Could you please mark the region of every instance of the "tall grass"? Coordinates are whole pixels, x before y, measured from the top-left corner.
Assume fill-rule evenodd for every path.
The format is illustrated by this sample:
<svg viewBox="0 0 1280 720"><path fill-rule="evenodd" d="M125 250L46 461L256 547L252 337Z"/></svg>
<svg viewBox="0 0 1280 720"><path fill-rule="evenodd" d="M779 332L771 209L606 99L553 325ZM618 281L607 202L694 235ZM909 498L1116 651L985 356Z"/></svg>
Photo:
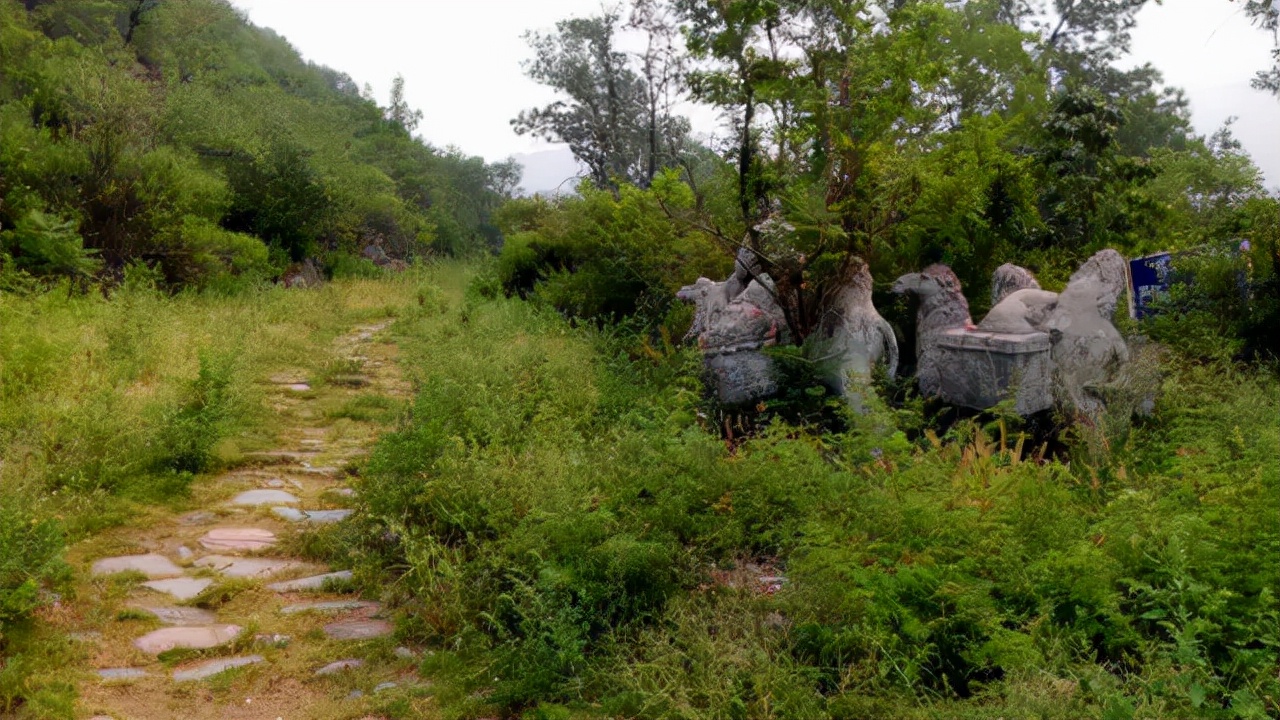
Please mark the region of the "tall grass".
<svg viewBox="0 0 1280 720"><path fill-rule="evenodd" d="M315 290L293 291L268 286L229 294L205 293L162 294L147 282L131 282L109 294L72 292L65 286L42 289L28 285L22 293L0 292L0 657L0 715L31 693L24 678L44 661L59 662L48 647L35 647L21 638L36 636L28 626L31 613L54 600L69 572L61 560L64 544L129 519L141 503L183 504L194 476L236 463L241 453L271 445L276 430L264 424L264 381L270 373L288 369L314 376L329 359L331 339L360 322L394 314L414 303L423 270L397 276L343 280Z"/></svg>
<svg viewBox="0 0 1280 720"><path fill-rule="evenodd" d="M453 280L429 306L395 325L420 392L410 419L380 442L361 486L366 519L346 539L409 616L406 630L438 650L425 665L439 680L441 703L456 716L521 712L533 717L745 718L1266 717L1280 712L1275 672L1280 554L1279 382L1258 370L1166 359L1164 395L1156 415L1117 437L1098 465L1079 458L1043 459L1010 433L963 422L945 436L907 441L887 409L845 418L849 430L838 433L777 421L743 442L726 444L699 414L698 359L689 351L637 351L518 301L470 296Z"/></svg>

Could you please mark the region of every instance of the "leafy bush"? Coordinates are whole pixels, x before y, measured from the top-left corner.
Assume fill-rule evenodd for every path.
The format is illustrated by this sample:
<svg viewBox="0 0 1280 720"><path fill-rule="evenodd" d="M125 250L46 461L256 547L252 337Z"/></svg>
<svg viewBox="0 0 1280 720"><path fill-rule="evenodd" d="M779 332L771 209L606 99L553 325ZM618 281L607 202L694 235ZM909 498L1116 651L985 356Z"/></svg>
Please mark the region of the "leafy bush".
<svg viewBox="0 0 1280 720"><path fill-rule="evenodd" d="M5 647L5 627L26 619L32 611L42 603L41 591L49 584L66 578L68 570L62 560L64 540L61 527L52 519L42 518L31 512L28 504L13 494L7 492L0 496L0 651Z"/></svg>
<svg viewBox="0 0 1280 720"><path fill-rule="evenodd" d="M100 264L93 256L92 251L86 251L74 221L64 220L37 210L32 210L21 218L13 229L0 234L0 241L10 254L15 256L17 267L37 275L62 275L78 278L85 278L97 270Z"/></svg>
<svg viewBox="0 0 1280 720"><path fill-rule="evenodd" d="M222 351L201 354L197 377L189 383L184 401L170 413L163 423L160 439L161 451L157 461L161 468L179 472L197 473L211 469L214 446L231 428L239 410L234 389L236 364L232 354Z"/></svg>
<svg viewBox="0 0 1280 720"><path fill-rule="evenodd" d="M511 212L508 221L529 229L507 236L496 270L507 294L526 297L534 293L568 316L600 321L636 316L645 322L658 323L674 303L676 290L701 275L722 276L727 274L731 258L702 233L682 228L662 210L662 203L692 202L682 184L657 182L653 190L642 190L624 185L616 198L609 192L580 187L581 197L563 199L551 207L536 206L528 213Z"/></svg>

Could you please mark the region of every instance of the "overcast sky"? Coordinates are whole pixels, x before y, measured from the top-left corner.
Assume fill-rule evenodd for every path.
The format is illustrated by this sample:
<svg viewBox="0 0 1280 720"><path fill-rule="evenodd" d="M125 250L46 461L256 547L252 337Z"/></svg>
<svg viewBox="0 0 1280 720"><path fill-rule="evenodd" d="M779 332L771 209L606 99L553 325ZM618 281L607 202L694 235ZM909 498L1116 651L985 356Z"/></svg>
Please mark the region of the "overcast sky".
<svg viewBox="0 0 1280 720"><path fill-rule="evenodd" d="M405 75L407 100L425 114L418 133L435 146L452 145L493 162L509 155L549 149L547 144L514 134L508 122L521 110L551 101L552 93L523 76L519 62L531 54L521 35L528 29L550 29L559 18L597 13L601 0L261 0L232 0L233 4L248 11L250 20L284 35L307 59L346 72L360 84L370 83L380 104L386 104L392 78L398 73ZM1248 87L1254 72L1269 65L1270 36L1250 26L1238 3L1225 0L1165 0L1162 6L1151 3L1141 12L1135 35L1133 65L1150 62L1163 71L1168 84L1185 88L1190 98L1197 132L1211 134L1230 116L1239 116L1233 130L1267 176L1268 187L1280 187L1280 99ZM695 118L695 126L708 121Z"/></svg>

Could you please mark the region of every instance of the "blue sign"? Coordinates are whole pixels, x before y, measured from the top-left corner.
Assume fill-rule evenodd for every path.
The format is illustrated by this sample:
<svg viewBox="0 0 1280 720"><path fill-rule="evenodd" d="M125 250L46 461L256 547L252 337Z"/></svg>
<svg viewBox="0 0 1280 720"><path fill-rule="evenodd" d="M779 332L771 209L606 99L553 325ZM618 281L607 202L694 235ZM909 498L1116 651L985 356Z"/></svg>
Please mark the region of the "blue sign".
<svg viewBox="0 0 1280 720"><path fill-rule="evenodd" d="M1140 319L1151 316L1155 311L1153 306L1160 299L1167 296L1173 279L1172 255L1166 252L1135 259L1129 261L1133 317Z"/></svg>

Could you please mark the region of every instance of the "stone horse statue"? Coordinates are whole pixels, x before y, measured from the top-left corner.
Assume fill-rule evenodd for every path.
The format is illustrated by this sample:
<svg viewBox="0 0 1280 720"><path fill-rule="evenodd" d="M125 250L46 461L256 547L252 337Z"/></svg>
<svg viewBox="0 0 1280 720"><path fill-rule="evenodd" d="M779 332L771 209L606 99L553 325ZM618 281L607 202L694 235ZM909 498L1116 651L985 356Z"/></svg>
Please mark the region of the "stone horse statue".
<svg viewBox="0 0 1280 720"><path fill-rule="evenodd" d="M1029 271L1009 264L998 269L991 288L994 305L982 322L973 326L958 279L950 269L939 264L898 278L893 291L918 295L920 302L917 318L918 383L921 394L940 397L954 404L981 409L990 408L1016 389L1016 408L1025 415L1049 408L1056 402L1071 411L1095 417L1105 407L1102 396L1130 359L1127 344L1111 322L1120 296L1127 287L1124 259L1110 248L1094 255L1075 272L1061 294L1042 290Z"/></svg>

